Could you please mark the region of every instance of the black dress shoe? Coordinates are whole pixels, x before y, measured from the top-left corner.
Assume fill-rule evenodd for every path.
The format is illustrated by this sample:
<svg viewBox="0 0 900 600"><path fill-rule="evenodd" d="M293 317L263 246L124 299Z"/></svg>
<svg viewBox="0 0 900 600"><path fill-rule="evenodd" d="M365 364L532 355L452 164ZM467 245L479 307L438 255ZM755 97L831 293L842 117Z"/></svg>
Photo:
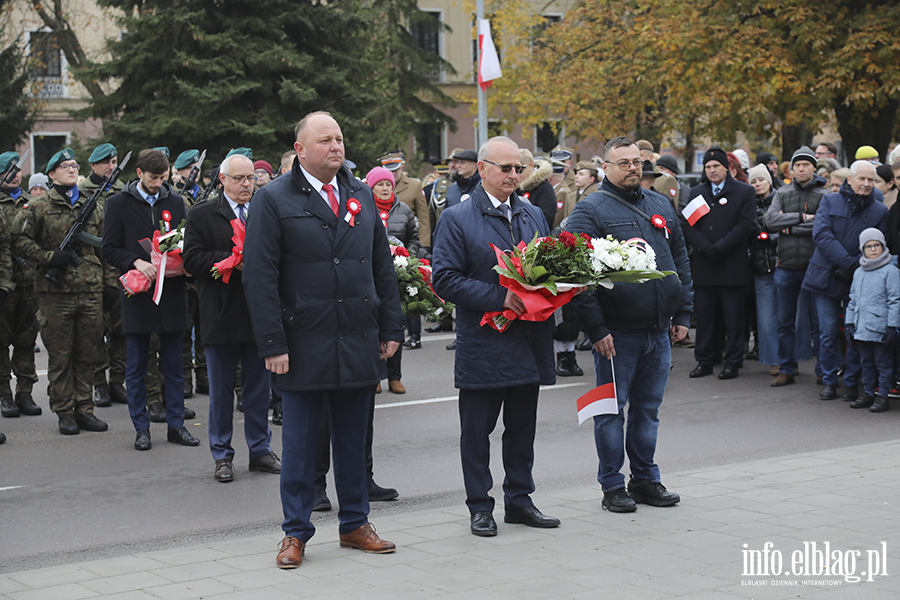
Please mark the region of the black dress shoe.
<svg viewBox="0 0 900 600"><path fill-rule="evenodd" d="M167 433L167 441L173 443L186 446L200 446L200 440L192 436L184 426L174 429L169 429Z"/></svg>
<svg viewBox="0 0 900 600"><path fill-rule="evenodd" d="M544 515L533 505L523 510L505 509L504 522L514 524L523 524L530 527L543 528L554 528L560 525L559 519Z"/></svg>
<svg viewBox="0 0 900 600"><path fill-rule="evenodd" d="M449 332L452 331L452 326L445 326L439 322L438 322L433 325L425 328L425 331L432 333L436 333L445 331Z"/></svg>
<svg viewBox="0 0 900 600"><path fill-rule="evenodd" d="M96 407L107 407L111 406L111 400L109 392L109 386L106 384L101 384L94 387L93 394L93 402Z"/></svg>
<svg viewBox="0 0 900 600"><path fill-rule="evenodd" d="M690 372L689 377L692 378L699 378L707 376L713 374L713 369L711 365L706 365L698 364L696 368Z"/></svg>
<svg viewBox="0 0 900 600"><path fill-rule="evenodd" d="M113 403L127 404L127 394L124 385L121 383L114 383L110 385L109 394L110 392L110 398Z"/></svg>
<svg viewBox="0 0 900 600"><path fill-rule="evenodd" d="M151 449L151 442L150 433L149 429L142 429L136 431L136 437L134 445L135 450L144 451Z"/></svg>
<svg viewBox="0 0 900 600"><path fill-rule="evenodd" d="M258 457L249 461L249 471L260 471L277 474L281 472L281 461L275 452L271 452L263 456Z"/></svg>
<svg viewBox="0 0 900 600"><path fill-rule="evenodd" d="M723 369L718 376L718 379L722 380L733 379L738 377L739 373L739 369L735 366L726 364Z"/></svg>
<svg viewBox="0 0 900 600"><path fill-rule="evenodd" d="M194 394L193 389L192 382L186 378L184 381L184 399L192 398Z"/></svg>
<svg viewBox="0 0 900 600"><path fill-rule="evenodd" d="M64 435L75 435L79 433L80 429L75 419L74 411L58 412L58 425L60 433Z"/></svg>
<svg viewBox="0 0 900 600"><path fill-rule="evenodd" d="M80 414L76 413L74 419L80 429L95 432L102 432L108 430L108 425L104 422L96 417L93 413Z"/></svg>
<svg viewBox="0 0 900 600"><path fill-rule="evenodd" d="M154 402L149 404L148 405L148 413L150 421L156 423L166 423L166 414L164 406L161 402Z"/></svg>
<svg viewBox="0 0 900 600"><path fill-rule="evenodd" d="M14 400L16 405L20 409L21 414L29 416L35 416L43 414L40 406L36 405L30 392L16 392Z"/></svg>
<svg viewBox="0 0 900 600"><path fill-rule="evenodd" d="M470 521L470 526L472 534L482 537L492 537L497 535L497 525L490 511L481 511L473 514Z"/></svg>
<svg viewBox="0 0 900 600"><path fill-rule="evenodd" d="M328 497L324 488L317 487L315 493L315 497L312 511L323 512L332 510L332 505Z"/></svg>
<svg viewBox="0 0 900 600"><path fill-rule="evenodd" d="M395 499L400 495L397 490L393 488L384 488L375 483L373 479L369 479L368 484L368 495L370 501L387 501Z"/></svg>
<svg viewBox="0 0 900 600"><path fill-rule="evenodd" d="M835 386L831 385L825 385L823 389L819 395L819 399L825 401L833 400L837 399L837 395L836 391Z"/></svg>
<svg viewBox="0 0 900 600"><path fill-rule="evenodd" d="M193 410L185 406L184 411L184 419L189 420L193 420L196 416L196 412Z"/></svg>
<svg viewBox="0 0 900 600"><path fill-rule="evenodd" d="M456 349L456 340L454 340L454 341L447 345L446 348L447 350L451 350L451 351Z"/></svg>
<svg viewBox="0 0 900 600"><path fill-rule="evenodd" d="M272 423L275 425L281 426L283 422L283 407L279 406L272 409Z"/></svg>

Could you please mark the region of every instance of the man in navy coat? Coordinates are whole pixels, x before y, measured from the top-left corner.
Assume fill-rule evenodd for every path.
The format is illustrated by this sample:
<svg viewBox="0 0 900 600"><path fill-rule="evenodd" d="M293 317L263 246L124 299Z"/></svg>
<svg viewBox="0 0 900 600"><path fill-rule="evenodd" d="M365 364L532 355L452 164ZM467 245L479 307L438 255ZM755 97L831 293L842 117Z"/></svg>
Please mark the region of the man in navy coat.
<svg viewBox="0 0 900 600"><path fill-rule="evenodd" d="M472 534L480 536L495 536L498 528L493 517L494 499L489 495L492 487L489 437L503 408L503 445L505 522L545 528L558 527L559 519L543 515L533 504L530 495L535 490L532 472L539 385L555 383L556 372L552 340L554 321L534 322L514 320L504 333L479 324L484 312L510 309L521 315L525 308L520 297L500 285L497 273L491 269L498 263L490 243L508 252L521 241L530 242L536 234L549 236L546 218L539 208L523 202L515 195L522 169L518 145L507 137L494 137L484 143L478 153L478 169L482 182L474 188L470 199L444 210L433 246L433 282L437 295L457 305L457 330L455 384L460 389L461 457Z"/></svg>
<svg viewBox="0 0 900 600"><path fill-rule="evenodd" d="M345 167L342 129L328 113L318 112L305 116L295 128L297 159L291 171L264 187L255 195L245 241L243 281L259 354L276 376L283 395L283 414L281 491L285 535L276 561L279 568L295 568L301 565L306 543L316 531L310 519L314 504L317 430L323 405L329 410L336 490L340 504L340 545L375 553L393 552L394 544L379 538L369 522L365 446L370 401L381 374L381 361L391 356L404 338L398 287L387 239L369 187L357 181Z"/></svg>
<svg viewBox="0 0 900 600"><path fill-rule="evenodd" d="M263 359L259 357L242 283L242 263L233 270L228 279L214 277L212 270L215 264L233 255L234 222L239 228L247 223L256 178L252 161L243 155L234 154L222 162L218 176L224 192L215 199L194 205L188 214L183 255L185 268L195 277L200 308L200 327L205 346L210 385L209 434L210 449L215 462L214 480L225 483L234 480L233 462L235 451L232 445L234 403L237 368L241 366L241 384L245 437L249 450L249 470L280 473L281 462L270 446L271 436L268 420L270 378Z"/></svg>

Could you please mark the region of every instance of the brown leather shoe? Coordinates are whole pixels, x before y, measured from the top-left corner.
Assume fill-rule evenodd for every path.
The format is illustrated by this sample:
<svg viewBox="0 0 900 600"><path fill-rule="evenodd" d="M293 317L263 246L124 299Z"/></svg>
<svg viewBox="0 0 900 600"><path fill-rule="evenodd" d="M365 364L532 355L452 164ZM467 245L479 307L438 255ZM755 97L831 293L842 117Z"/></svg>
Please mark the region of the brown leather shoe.
<svg viewBox="0 0 900 600"><path fill-rule="evenodd" d="M215 461L214 478L216 481L225 483L233 481L234 477L233 464L231 460L226 458L227 459L219 459Z"/></svg>
<svg viewBox="0 0 900 600"><path fill-rule="evenodd" d="M771 365L769 371L769 375L773 377L777 376L779 374L780 370L780 366L778 365Z"/></svg>
<svg viewBox="0 0 900 600"><path fill-rule="evenodd" d="M779 387L794 383L795 379L793 375L789 375L782 373L780 373L771 381L770 386L773 387Z"/></svg>
<svg viewBox="0 0 900 600"><path fill-rule="evenodd" d="M305 552L305 544L297 538L290 536L286 536L282 541L276 560L276 565L282 569L292 569L301 566Z"/></svg>
<svg viewBox="0 0 900 600"><path fill-rule="evenodd" d="M374 526L369 522L351 533L340 535L340 546L347 548L356 548L368 553L390 553L395 551L396 547L394 543L382 539L376 534Z"/></svg>
<svg viewBox="0 0 900 600"><path fill-rule="evenodd" d="M389 388L392 393L399 394L406 394L406 389L398 379L393 381L389 381Z"/></svg>
<svg viewBox="0 0 900 600"><path fill-rule="evenodd" d="M381 382L379 382L376 386L375 393L378 394L382 393L382 389Z"/></svg>

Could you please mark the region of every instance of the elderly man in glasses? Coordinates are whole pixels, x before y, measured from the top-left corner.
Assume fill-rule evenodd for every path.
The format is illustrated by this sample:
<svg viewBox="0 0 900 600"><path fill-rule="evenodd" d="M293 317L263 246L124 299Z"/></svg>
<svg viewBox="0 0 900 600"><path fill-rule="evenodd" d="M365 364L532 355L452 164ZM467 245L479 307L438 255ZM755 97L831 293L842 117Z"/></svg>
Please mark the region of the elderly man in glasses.
<svg viewBox="0 0 900 600"><path fill-rule="evenodd" d="M533 504L530 495L535 490L532 471L539 385L555 383L555 366L552 339L553 321L533 322L514 320L504 333L479 325L484 312L510 309L520 315L525 308L519 296L501 286L493 269L497 259L490 244L508 252L521 241L531 241L535 235L549 236L547 221L541 210L520 200L515 193L523 169L518 146L511 139L497 136L485 142L479 150L477 166L481 179L468 201L444 210L434 243L433 282L437 294L457 307L457 332L455 383L460 390L461 458L472 534L479 536L496 536L497 526L492 514L493 508L489 439L502 408L504 425L503 444L505 522L544 528L558 527L559 519L543 515Z"/></svg>

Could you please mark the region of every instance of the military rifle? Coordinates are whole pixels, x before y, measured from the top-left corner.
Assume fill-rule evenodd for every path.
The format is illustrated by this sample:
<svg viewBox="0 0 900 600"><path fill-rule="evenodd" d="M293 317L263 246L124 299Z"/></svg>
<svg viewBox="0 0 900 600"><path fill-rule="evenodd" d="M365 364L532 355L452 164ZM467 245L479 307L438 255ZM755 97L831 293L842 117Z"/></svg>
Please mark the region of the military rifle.
<svg viewBox="0 0 900 600"><path fill-rule="evenodd" d="M19 161L11 163L7 170L3 175L1 180L3 184L8 184L12 182L20 171L22 166L30 153L30 149L25 152L25 153L19 160Z"/></svg>
<svg viewBox="0 0 900 600"><path fill-rule="evenodd" d="M108 177L105 176L96 190L82 207L72 226L59 246L59 251L72 254L72 261L74 266L79 266L82 262L81 257L76 254L75 250L80 248L80 244L84 243L95 248L100 248L103 240L84 231L86 225L97 205L98 200L108 187L113 186L131 157L131 152L128 152L124 159ZM45 275L45 278L58 287L63 287L61 272L62 267L51 267Z"/></svg>
<svg viewBox="0 0 900 600"><path fill-rule="evenodd" d="M204 162L207 150L205 149L200 155L198 160L194 165L189 173L188 177L181 182L182 183L175 187L178 194L183 196L184 192L192 187L196 183L201 172L202 164Z"/></svg>
<svg viewBox="0 0 900 600"><path fill-rule="evenodd" d="M221 182L219 180L219 169L220 168L216 167L211 175L211 180L209 184L203 191L196 202L198 203L202 202L208 199L212 192L217 189Z"/></svg>

